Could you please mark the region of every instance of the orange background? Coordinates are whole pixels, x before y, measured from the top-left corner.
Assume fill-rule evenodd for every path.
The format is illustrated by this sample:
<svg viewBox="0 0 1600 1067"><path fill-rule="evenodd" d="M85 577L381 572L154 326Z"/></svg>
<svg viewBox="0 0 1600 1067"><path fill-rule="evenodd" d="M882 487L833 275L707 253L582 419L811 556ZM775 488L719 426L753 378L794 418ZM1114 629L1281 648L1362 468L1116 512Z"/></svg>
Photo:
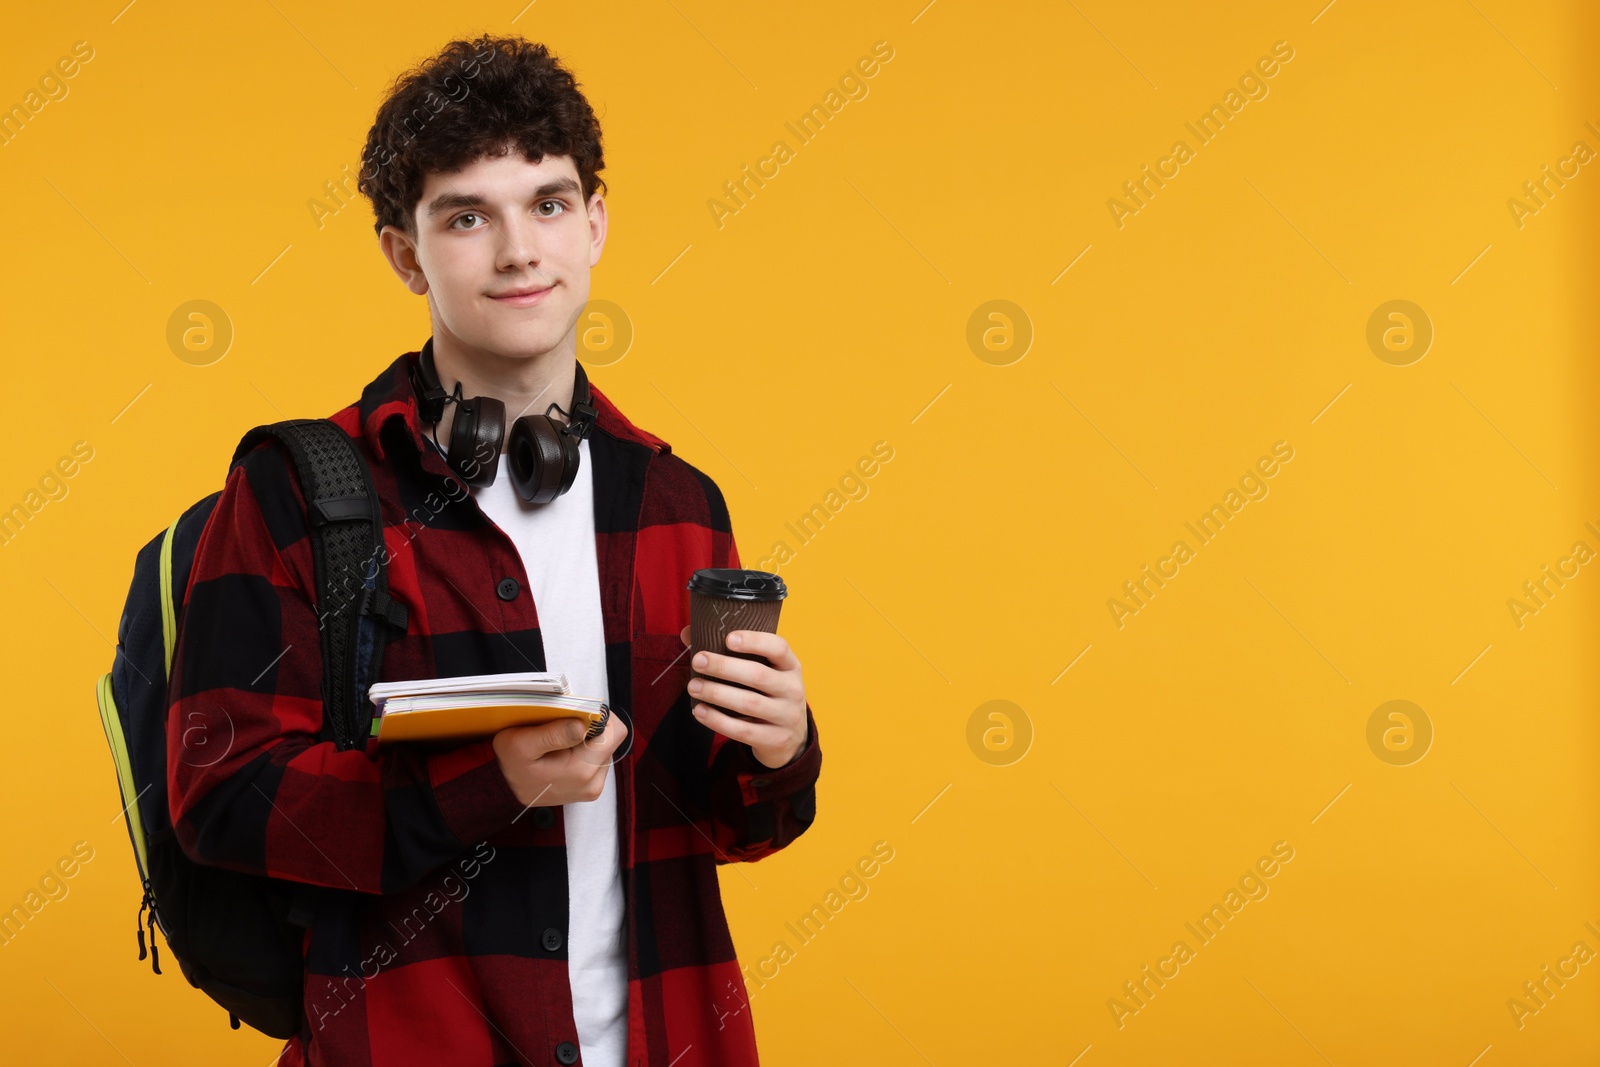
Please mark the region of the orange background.
<svg viewBox="0 0 1600 1067"><path fill-rule="evenodd" d="M20 502L79 440L94 454L0 551L10 710L1 784L0 908L20 900L80 840L94 854L0 955L6 1051L19 1062L267 1064L279 1043L241 1031L169 966L159 979L134 957L138 881L91 689L107 668L136 549L222 481L234 443L253 424L332 412L429 331L425 311L381 262L364 200L319 215L308 204L353 169L387 81L451 37L510 30L544 41L576 71L605 126L612 232L592 288L633 340L589 353L594 380L630 415L720 482L751 565L787 542L785 632L803 663L826 754L815 827L778 857L721 874L740 959L769 975L751 1000L767 1064L1583 1064L1600 1058L1600 967L1591 962L1520 1021L1506 1003L1582 943L1600 953L1594 654L1600 581L1591 562L1520 621L1507 604L1581 542L1596 551L1595 288L1600 166L1591 161L1521 224L1507 203L1582 142L1600 152L1596 9L1578 2L1117 4L676 4L326 5L290 0L216 8L116 1L13 10L0 46L0 105L18 102L81 40L94 54L0 151L13 444L0 462L0 509ZM168 317L187 300L213 301L234 330L222 358L186 362L167 341ZM881 40L893 53L808 144L786 130ZM1281 440L1294 452L1207 544L1185 531ZM1187 130L1281 40L1294 52L1208 144ZM1293 851L1215 939L1204 944L1187 930L1280 842ZM787 931L880 842L893 854L809 944ZM1368 319L1389 300L1410 300L1433 327L1428 351L1368 347ZM1181 139L1194 153L1120 228L1108 203ZM1194 553L1121 627L1108 603L1181 539ZM762 189L719 223L710 202L783 138L792 150ZM1193 956L1138 1006L1122 987L1181 941ZM880 440L894 452L848 501L827 497ZM808 543L787 530L816 504L835 512ZM1414 706L1404 721L1369 719L1395 699Z"/></svg>

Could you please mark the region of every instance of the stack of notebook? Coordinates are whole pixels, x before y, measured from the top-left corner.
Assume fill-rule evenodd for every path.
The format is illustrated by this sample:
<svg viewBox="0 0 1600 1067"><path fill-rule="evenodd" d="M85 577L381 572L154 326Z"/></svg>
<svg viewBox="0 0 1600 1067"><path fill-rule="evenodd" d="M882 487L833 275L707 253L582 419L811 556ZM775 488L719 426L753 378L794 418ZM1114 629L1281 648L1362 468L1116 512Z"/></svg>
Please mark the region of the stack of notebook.
<svg viewBox="0 0 1600 1067"><path fill-rule="evenodd" d="M370 733L382 745L398 741L471 739L489 736L506 727L536 724L560 718L576 718L588 724L587 738L598 736L604 729L611 711L604 701L572 695L566 674L541 672L508 673L373 683L368 694L375 707Z"/></svg>

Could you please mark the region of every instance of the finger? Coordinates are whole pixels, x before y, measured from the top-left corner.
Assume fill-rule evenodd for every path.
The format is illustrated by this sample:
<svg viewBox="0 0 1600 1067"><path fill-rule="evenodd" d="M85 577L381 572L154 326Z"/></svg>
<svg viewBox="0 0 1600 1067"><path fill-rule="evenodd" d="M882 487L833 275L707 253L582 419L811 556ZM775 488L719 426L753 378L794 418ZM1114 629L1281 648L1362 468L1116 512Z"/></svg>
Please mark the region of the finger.
<svg viewBox="0 0 1600 1067"><path fill-rule="evenodd" d="M616 750L628 736L629 727L619 714L613 712L600 736L594 740L598 742L609 752Z"/></svg>
<svg viewBox="0 0 1600 1067"><path fill-rule="evenodd" d="M563 769L561 773L574 788L593 787L597 794L604 788L605 779L610 767L610 760L596 760L591 756L585 756L581 750L574 750L574 757L577 762L572 767ZM581 802L597 798L579 798Z"/></svg>
<svg viewBox="0 0 1600 1067"><path fill-rule="evenodd" d="M778 726L763 722L755 722L734 718L719 710L705 705L697 705L695 714L698 721L715 731L735 740L741 741L754 747L775 747L785 742L787 733Z"/></svg>
<svg viewBox="0 0 1600 1067"><path fill-rule="evenodd" d="M751 630L736 630L729 633L727 643L730 651L757 654L768 660L774 668L783 671L798 669L800 665L785 638L774 633Z"/></svg>
<svg viewBox="0 0 1600 1067"><path fill-rule="evenodd" d="M575 758L591 766L604 766L612 762L614 754L626 738L629 730L619 714L613 713L601 734L596 737L587 739L580 745L572 750Z"/></svg>
<svg viewBox="0 0 1600 1067"><path fill-rule="evenodd" d="M735 656L706 651L696 654L691 663L692 669L704 675L709 675L746 685L765 693L781 692L784 681L783 674L762 662L742 659ZM706 658L706 666L699 666L699 660L702 655Z"/></svg>
<svg viewBox="0 0 1600 1067"><path fill-rule="evenodd" d="M690 626L686 624L679 633L680 638L686 647L690 644Z"/></svg>
<svg viewBox="0 0 1600 1067"><path fill-rule="evenodd" d="M512 728L518 731L518 748L530 759L537 759L551 752L569 749L581 743L586 727L579 719L563 718L539 724Z"/></svg>
<svg viewBox="0 0 1600 1067"><path fill-rule="evenodd" d="M776 721L776 712L782 705L776 700L761 693L717 682L703 681L699 691L690 695L693 703L703 703L712 705L719 709L762 721Z"/></svg>

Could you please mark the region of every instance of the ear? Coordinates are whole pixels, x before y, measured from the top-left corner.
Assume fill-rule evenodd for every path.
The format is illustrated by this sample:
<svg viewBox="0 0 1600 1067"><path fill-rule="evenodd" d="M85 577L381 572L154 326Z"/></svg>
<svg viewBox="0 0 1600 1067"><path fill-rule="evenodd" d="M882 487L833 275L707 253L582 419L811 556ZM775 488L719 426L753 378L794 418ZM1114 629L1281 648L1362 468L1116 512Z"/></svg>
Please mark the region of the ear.
<svg viewBox="0 0 1600 1067"><path fill-rule="evenodd" d="M591 251L591 267L596 266L600 260L608 229L608 219L604 198L597 192L590 197L587 210L590 229Z"/></svg>
<svg viewBox="0 0 1600 1067"><path fill-rule="evenodd" d="M420 265L415 238L394 225L385 225L379 234L380 249L393 270L410 291L417 295L426 295L430 289L427 280Z"/></svg>

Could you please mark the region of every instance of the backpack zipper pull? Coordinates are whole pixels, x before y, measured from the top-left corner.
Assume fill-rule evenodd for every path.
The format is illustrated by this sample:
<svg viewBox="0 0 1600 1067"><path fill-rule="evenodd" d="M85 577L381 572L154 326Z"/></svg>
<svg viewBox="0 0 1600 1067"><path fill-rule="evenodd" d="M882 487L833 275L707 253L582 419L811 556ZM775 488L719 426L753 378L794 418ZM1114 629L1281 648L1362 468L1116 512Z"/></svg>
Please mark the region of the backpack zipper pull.
<svg viewBox="0 0 1600 1067"><path fill-rule="evenodd" d="M149 894L147 889L142 900L136 920L136 932L139 950L138 960L144 960L148 954L144 934L144 914L149 901Z"/></svg>
<svg viewBox="0 0 1600 1067"><path fill-rule="evenodd" d="M162 973L159 967L159 956L156 943L156 917L153 902L149 912L149 928L150 934L149 945L154 973L158 975Z"/></svg>

